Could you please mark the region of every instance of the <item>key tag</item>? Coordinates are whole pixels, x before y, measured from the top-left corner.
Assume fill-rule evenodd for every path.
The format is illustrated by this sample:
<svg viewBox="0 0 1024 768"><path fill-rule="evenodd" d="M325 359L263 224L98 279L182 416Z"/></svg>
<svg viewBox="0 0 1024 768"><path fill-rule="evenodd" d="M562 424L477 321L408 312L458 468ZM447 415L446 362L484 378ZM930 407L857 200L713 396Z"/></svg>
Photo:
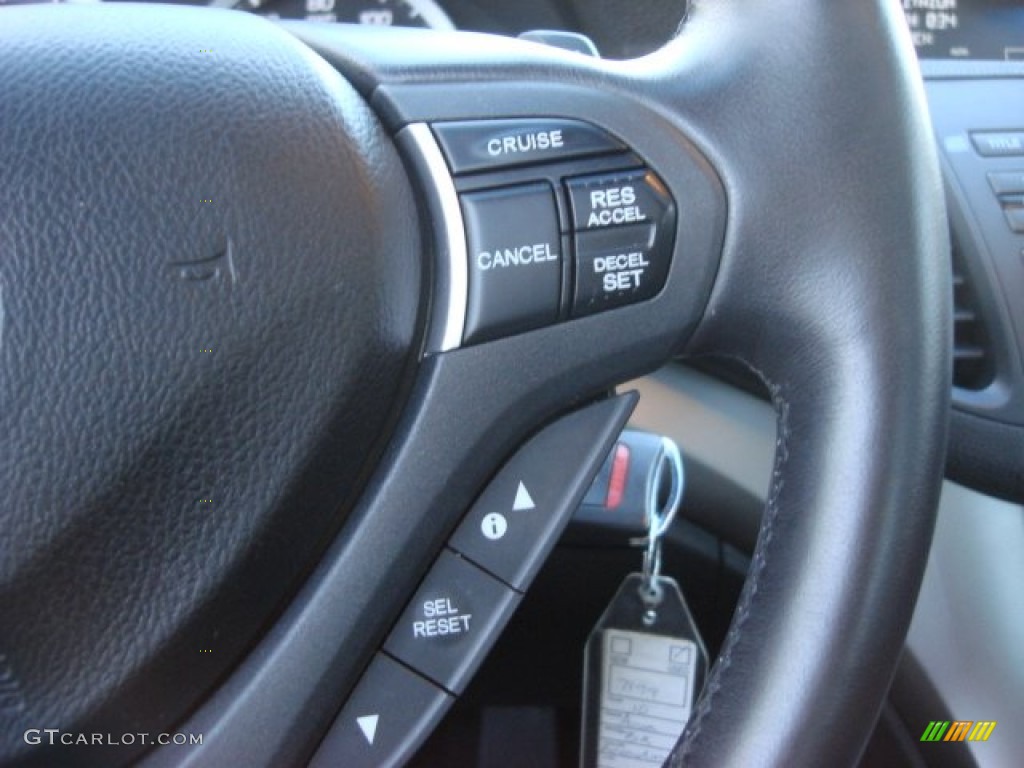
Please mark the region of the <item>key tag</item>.
<svg viewBox="0 0 1024 768"><path fill-rule="evenodd" d="M630 543L644 543L643 572L628 575L590 635L585 650L580 768L650 768L662 765L679 739L702 687L708 664L706 650L680 589L674 579L661 575L661 537L668 530L682 497L684 476L679 450L671 439L662 437L663 458L647 489L648 537ZM671 488L667 502L659 508L658 498L664 471L671 471Z"/></svg>

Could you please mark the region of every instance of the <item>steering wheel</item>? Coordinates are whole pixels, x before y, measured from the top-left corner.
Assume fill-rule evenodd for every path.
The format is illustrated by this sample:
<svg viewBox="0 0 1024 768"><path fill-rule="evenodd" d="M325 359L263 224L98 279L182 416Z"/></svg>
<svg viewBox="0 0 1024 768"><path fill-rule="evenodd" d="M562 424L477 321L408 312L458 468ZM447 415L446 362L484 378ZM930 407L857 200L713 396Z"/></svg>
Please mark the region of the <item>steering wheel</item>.
<svg viewBox="0 0 1024 768"><path fill-rule="evenodd" d="M914 54L896 2L731 0L696 4L676 38L639 61L607 62L526 42L465 33L286 25L228 11L132 5L4 8L0 32L0 345L2 534L0 545L0 761L6 764L282 765L306 762L461 517L505 460L539 428L677 356L719 355L747 364L766 383L779 417L771 491L749 576L724 646L671 764L821 766L855 761L873 725L903 644L928 552L942 470L949 402L951 297L941 183ZM660 180L674 208L662 286L651 296L594 312L570 311L571 260L562 260L560 309L526 327L498 324L472 338L473 284L467 305L463 234L449 169L413 139L445 123L536 118L583 123ZM203 745L39 743L25 737L30 728L82 733L202 732ZM507 181L513 187L534 172L525 165Z"/></svg>

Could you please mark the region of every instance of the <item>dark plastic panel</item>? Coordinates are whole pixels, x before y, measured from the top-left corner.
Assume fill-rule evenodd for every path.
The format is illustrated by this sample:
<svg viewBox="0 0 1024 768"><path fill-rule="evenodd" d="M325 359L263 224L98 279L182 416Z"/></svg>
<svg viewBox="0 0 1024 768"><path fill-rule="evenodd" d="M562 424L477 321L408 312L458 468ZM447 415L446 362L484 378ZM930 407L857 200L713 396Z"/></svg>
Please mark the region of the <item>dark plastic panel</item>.
<svg viewBox="0 0 1024 768"><path fill-rule="evenodd" d="M995 421L1024 426L1024 373L1021 362L1024 334L1024 235L1014 233L1007 223L1002 206L990 184L988 174L1024 169L1024 157L980 155L971 137L979 131L1004 130L1018 124L1024 129L1024 79L928 81L927 90L935 131L946 172L950 218L967 264L969 275L983 302L982 311L994 341L997 361L996 381L988 390L978 393L956 390L953 401L957 407Z"/></svg>
<svg viewBox="0 0 1024 768"><path fill-rule="evenodd" d="M946 180L950 223L973 291L978 300L995 368L994 382L980 391L954 388L947 472L951 478L977 489L1009 500L1024 501L1024 235L1012 231L991 181L1024 169L1024 157L1006 156L985 157L977 152L970 134L977 131L1011 131L1024 128L1024 69L1019 64L930 62L923 65L929 102Z"/></svg>

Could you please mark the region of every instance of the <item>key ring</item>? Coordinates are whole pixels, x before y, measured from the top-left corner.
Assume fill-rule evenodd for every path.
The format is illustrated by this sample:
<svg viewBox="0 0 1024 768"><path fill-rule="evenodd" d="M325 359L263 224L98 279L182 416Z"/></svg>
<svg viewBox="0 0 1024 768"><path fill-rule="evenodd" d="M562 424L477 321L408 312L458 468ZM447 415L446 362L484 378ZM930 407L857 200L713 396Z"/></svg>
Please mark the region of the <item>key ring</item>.
<svg viewBox="0 0 1024 768"><path fill-rule="evenodd" d="M661 454L648 483L646 502L649 518L649 530L648 537L659 538L667 531L676 514L683 495L684 485L684 473L683 464L679 449L673 440L667 437L661 437ZM669 494L664 505L658 510L658 498L663 476L666 470L671 471L671 482Z"/></svg>
<svg viewBox="0 0 1024 768"><path fill-rule="evenodd" d="M643 558L641 597L646 609L643 619L645 625L651 626L657 619L656 609L662 599L662 589L658 582L661 566L661 538L668 530L677 512L684 491L684 473L681 455L674 441L666 437L662 437L660 453L646 490L646 506L648 522L648 533L645 540L641 540L646 546ZM671 472L669 494L664 504L659 507L658 499L665 471Z"/></svg>

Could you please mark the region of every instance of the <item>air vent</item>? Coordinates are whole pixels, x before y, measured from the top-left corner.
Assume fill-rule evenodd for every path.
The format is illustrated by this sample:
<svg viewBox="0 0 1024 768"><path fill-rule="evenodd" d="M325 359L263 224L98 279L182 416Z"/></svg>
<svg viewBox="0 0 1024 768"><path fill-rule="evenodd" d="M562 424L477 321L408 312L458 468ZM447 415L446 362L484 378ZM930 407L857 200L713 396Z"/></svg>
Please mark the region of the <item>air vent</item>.
<svg viewBox="0 0 1024 768"><path fill-rule="evenodd" d="M954 317L954 386L970 390L982 390L990 384L994 377L994 366L989 339L983 320L977 295L970 283L958 246L954 243L953 254Z"/></svg>

